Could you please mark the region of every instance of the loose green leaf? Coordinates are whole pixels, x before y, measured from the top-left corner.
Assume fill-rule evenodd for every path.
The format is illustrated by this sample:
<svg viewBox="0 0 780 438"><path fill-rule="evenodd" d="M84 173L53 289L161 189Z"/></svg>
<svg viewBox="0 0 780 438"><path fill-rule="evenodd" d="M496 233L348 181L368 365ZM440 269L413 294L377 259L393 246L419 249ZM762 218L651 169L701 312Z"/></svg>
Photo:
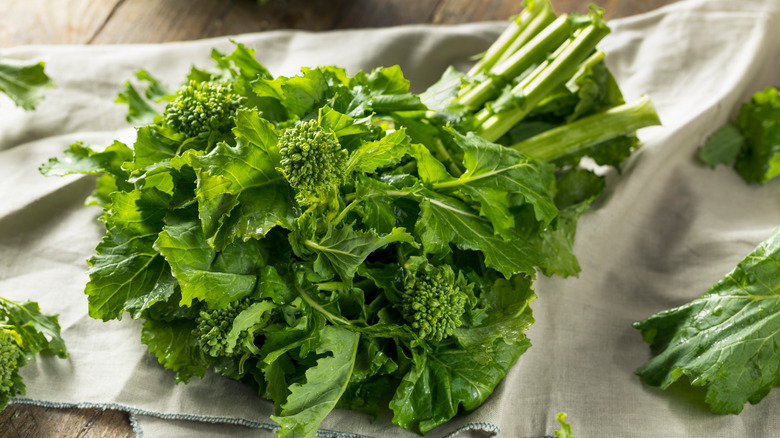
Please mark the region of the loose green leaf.
<svg viewBox="0 0 780 438"><path fill-rule="evenodd" d="M703 386L707 388L705 400L714 412L720 414L739 413L746 402L757 403L767 395L773 387L780 384L780 350L772 347L780 342L780 240L780 230L777 230L701 297L680 307L660 312L642 321L634 323L634 327L640 330L644 340L651 345L655 354L637 373L650 385L666 388L685 375L693 386Z"/></svg>
<svg viewBox="0 0 780 438"><path fill-rule="evenodd" d="M3 92L13 100L16 105L26 110L33 110L44 99L44 92L46 88L54 86L51 80L44 71L45 62L32 62L6 58L0 58L0 92Z"/></svg>
<svg viewBox="0 0 780 438"><path fill-rule="evenodd" d="M745 139L741 134L737 126L731 123L727 123L713 134L699 151L698 155L701 160L710 167L714 167L719 164L732 165L736 159L740 151L745 146Z"/></svg>

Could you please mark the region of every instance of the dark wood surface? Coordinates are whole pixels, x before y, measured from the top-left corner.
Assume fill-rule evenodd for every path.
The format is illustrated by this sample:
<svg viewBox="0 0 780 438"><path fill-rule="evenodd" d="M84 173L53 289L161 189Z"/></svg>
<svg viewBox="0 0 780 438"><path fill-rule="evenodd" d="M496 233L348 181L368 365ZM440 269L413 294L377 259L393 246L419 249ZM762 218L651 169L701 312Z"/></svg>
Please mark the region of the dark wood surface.
<svg viewBox="0 0 780 438"><path fill-rule="evenodd" d="M0 48L34 44L92 44L155 43L188 40L278 29L298 29L316 31L351 28L370 28L422 23L449 24L505 19L520 12L523 3L518 0L271 0L263 6L252 0L5 0L0 3ZM127 413L115 410L46 408L24 405L12 405L0 414L0 438L53 438L68 437L91 438L122 438L134 436ZM587 12L589 4L594 3L605 9L607 19L623 17L652 10L678 0L551 0L557 12Z"/></svg>

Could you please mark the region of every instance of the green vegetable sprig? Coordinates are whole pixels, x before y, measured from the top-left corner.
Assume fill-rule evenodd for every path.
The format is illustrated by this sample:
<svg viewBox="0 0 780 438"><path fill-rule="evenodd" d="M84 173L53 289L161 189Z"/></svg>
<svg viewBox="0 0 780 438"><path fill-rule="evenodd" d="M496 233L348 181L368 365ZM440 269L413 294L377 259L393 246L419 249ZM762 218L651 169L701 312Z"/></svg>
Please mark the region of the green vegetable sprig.
<svg viewBox="0 0 780 438"><path fill-rule="evenodd" d="M48 315L41 313L38 303L30 301L20 304L0 296L0 412L6 407L11 398L19 394L25 394L25 385L19 373L19 369L32 360L39 354L48 355L55 355L61 358L68 357L65 344L61 337L59 324L56 315Z"/></svg>
<svg viewBox="0 0 780 438"><path fill-rule="evenodd" d="M87 202L102 207L106 234L89 262L88 311L96 319L143 318L142 342L183 383L210 370L253 386L261 396L275 403L280 437L312 437L332 408L341 407L375 415L389 407L396 425L425 433L459 413L479 407L530 343L524 333L531 323L532 281L538 271L569 277L580 270L572 249L577 220L604 188L603 178L577 164L585 153L617 166L637 144L633 130L658 122L651 105L643 105L644 118L623 111L620 93L589 38L574 51L546 44L528 64L544 71L534 102L499 94L470 109L457 97L491 76L449 71L425 93L415 96L397 65L348 76L343 69L330 66L302 69L299 76L274 78L242 43L229 55L213 51L214 70L193 69L177 92L170 90L143 70L136 74L145 91L128 82L117 101L129 104L128 120L139 125L133 147L117 142L103 149L78 143L40 167L43 174L98 173L97 189ZM496 143L482 136L478 121L484 111L500 119L511 114L514 125ZM558 43L567 46L592 25L605 35L599 12L565 21L570 25ZM508 144L535 140L537 134L551 136L534 144L561 149L542 160ZM198 130L200 115L178 124L194 103L209 102L204 132ZM591 117L610 120L616 112L624 123L605 123L601 133L577 123ZM546 2L532 2L528 13L537 14ZM214 97L219 86L230 98ZM559 58L549 70L541 64ZM523 106L520 119L511 107Z"/></svg>

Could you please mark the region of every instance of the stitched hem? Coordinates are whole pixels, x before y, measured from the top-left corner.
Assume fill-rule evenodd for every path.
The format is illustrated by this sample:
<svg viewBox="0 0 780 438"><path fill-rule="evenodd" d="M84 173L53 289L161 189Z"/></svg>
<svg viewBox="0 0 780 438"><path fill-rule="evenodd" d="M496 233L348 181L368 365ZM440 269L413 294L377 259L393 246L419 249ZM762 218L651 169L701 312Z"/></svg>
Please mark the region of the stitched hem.
<svg viewBox="0 0 780 438"><path fill-rule="evenodd" d="M186 414L169 414L152 411L118 403L104 403L82 402L77 403L45 401L19 397L10 399L9 404L29 405L52 408L89 408L112 409L128 412L131 426L135 435L139 438L143 436L143 432L138 423L137 415L142 415L167 420L195 421L215 424L238 425L258 429L273 431L280 429L279 425L266 422L259 422L242 418L234 417L213 416ZM469 431L482 431L490 433L494 437L500 435L500 428L496 425L485 422L474 422L463 425L441 438L452 438L461 433ZM327 430L319 430L316 436L323 438L374 438L370 436L352 433ZM555 438L546 436L541 438Z"/></svg>

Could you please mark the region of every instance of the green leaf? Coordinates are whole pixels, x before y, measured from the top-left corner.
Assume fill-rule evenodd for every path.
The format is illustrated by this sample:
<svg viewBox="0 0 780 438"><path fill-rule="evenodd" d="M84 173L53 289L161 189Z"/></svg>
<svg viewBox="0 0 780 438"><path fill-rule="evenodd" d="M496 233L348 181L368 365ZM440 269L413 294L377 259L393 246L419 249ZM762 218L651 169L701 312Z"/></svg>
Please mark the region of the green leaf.
<svg viewBox="0 0 780 438"><path fill-rule="evenodd" d="M318 360L316 365L308 369L305 374L306 382L290 384L290 392L280 414L270 417L282 427L277 433L280 438L294 438L314 437L320 424L335 406L346 388L352 374L358 347L359 335L348 330L329 325L323 328L321 338L316 350L317 354L329 354Z"/></svg>
<svg viewBox="0 0 780 438"><path fill-rule="evenodd" d="M400 67L396 65L389 67L380 67L367 74L361 71L356 74L349 83L353 98L346 111L349 116L358 117L371 113L382 114L387 114L398 111L422 110L426 109L418 96L408 92L410 82L404 78Z"/></svg>
<svg viewBox="0 0 780 438"><path fill-rule="evenodd" d="M740 131L745 138L746 145L738 156L735 165L737 172L748 182L757 182L762 184L780 174L780 92L775 88L769 88L755 94L750 102L743 105L740 109L737 119Z"/></svg>
<svg viewBox="0 0 780 438"><path fill-rule="evenodd" d="M132 161L134 151L121 142L116 141L102 151L96 151L94 146L87 145L82 142L71 144L61 157L50 158L47 162L41 165L39 169L44 176L63 176L71 174L92 174L107 173L119 178L123 181L127 181L129 175L122 167L124 162Z"/></svg>
<svg viewBox="0 0 780 438"><path fill-rule="evenodd" d="M351 154L346 166L348 174L353 171L368 173L374 173L378 168L389 167L397 164L408 153L409 145L409 140L404 129L400 129L385 136L381 139L376 141L364 143Z"/></svg>
<svg viewBox="0 0 780 438"><path fill-rule="evenodd" d="M736 159L740 151L745 144L745 139L740 132L737 126L731 123L727 123L708 138L703 147L699 149L698 155L701 160L710 167L714 167L719 164L732 165Z"/></svg>
<svg viewBox="0 0 780 438"><path fill-rule="evenodd" d="M171 267L171 271L181 287L182 299L180 305L191 306L194 299L202 301L212 308L219 308L248 295L255 289L259 268L264 264L258 241L234 242L218 254L208 243L198 221L191 220L166 226L154 244L154 248L162 254Z"/></svg>
<svg viewBox="0 0 780 438"><path fill-rule="evenodd" d="M449 130L458 146L463 150L465 171L457 180L437 182L431 186L438 191L457 191L468 200L480 204L480 214L490 219L496 232L503 236L507 236L507 231L514 228L514 218L509 211L510 203L510 195L520 195L533 206L537 220L546 224L557 218L558 212L552 198L554 179L552 166L542 161L535 160L517 151L485 140L471 133L463 135L453 130Z"/></svg>
<svg viewBox="0 0 780 438"><path fill-rule="evenodd" d="M705 400L714 412L720 414L739 413L746 402L757 403L767 395L773 387L780 384L780 350L775 347L780 341L780 238L779 228L724 277L711 287L702 297L682 306L660 312L642 321L634 323L634 327L640 330L645 341L651 345L655 354L637 373L650 385L666 388L682 376L687 376L693 386L707 387Z"/></svg>
<svg viewBox="0 0 780 438"><path fill-rule="evenodd" d="M241 333L247 331L253 334L258 327L263 325L267 322L265 318L268 311L278 307L271 301L264 300L252 304L247 308L237 315L233 322L233 325L225 340L226 344L226 350L229 351L236 347L237 342ZM253 342L249 347L255 354L259 353ZM254 339L253 335L251 338Z"/></svg>
<svg viewBox="0 0 780 438"><path fill-rule="evenodd" d="M44 62L33 62L4 58L0 58L0 92L3 92L11 98L16 105L26 110L32 110L44 99L44 92L47 87L53 86L51 81L44 71Z"/></svg>
<svg viewBox="0 0 780 438"><path fill-rule="evenodd" d="M413 350L413 367L402 379L389 405L394 413L393 424L410 429L417 428L423 434L451 419L462 409L467 412L477 408L484 402L517 359L529 348L530 343L526 340L510 346L499 339L486 350L488 360L484 362L476 361L470 353L457 346L453 341L440 344L432 353L424 353Z"/></svg>
<svg viewBox="0 0 780 438"><path fill-rule="evenodd" d="M221 249L235 237L243 239L261 238L277 224L290 229L295 216L292 191L285 179L276 169L280 160L277 143L277 133L270 123L251 110L243 109L238 112L234 132L239 142L235 147L221 143L205 156L190 155L190 163L198 174L198 185L197 194L200 216L206 236L215 249Z"/></svg>
<svg viewBox="0 0 780 438"><path fill-rule="evenodd" d="M354 230L350 224L337 228L330 224L325 236L316 240L305 239L302 244L317 256L317 263L326 263L334 269L344 282L351 282L358 268L371 253L392 243L399 242L414 243L414 238L402 228L395 228L388 234L380 235L373 231L366 231Z"/></svg>
<svg viewBox="0 0 780 438"><path fill-rule="evenodd" d="M61 331L57 315L42 314L38 303L30 301L20 304L0 297L0 319L6 327L15 331L20 337L22 342L20 346L30 361L37 354L55 355L64 359L68 355L64 341L61 336Z"/></svg>
<svg viewBox="0 0 780 438"><path fill-rule="evenodd" d="M455 329L454 334L465 350L471 353L475 361L482 363L488 363L490 359L489 351L493 344L500 339L508 344L513 345L527 342L525 332L534 321L529 303L536 298L531 288L532 278L524 275L517 275L508 280L502 279L496 280L492 287L484 292L480 298L480 303L486 306L487 310L486 317L477 325L473 327L462 327Z"/></svg>
<svg viewBox="0 0 780 438"><path fill-rule="evenodd" d="M328 98L333 97L339 86L344 86L348 81L346 74L343 69L333 67L305 68L301 69L301 75L292 77L279 77L275 79L262 79L252 82L252 88L258 96L278 99L287 110L290 115L300 119L312 112Z"/></svg>
<svg viewBox="0 0 780 438"><path fill-rule="evenodd" d="M508 278L519 273L534 274L536 266L541 263L540 256L532 242L519 238L507 241L495 235L490 222L479 215L461 201L456 199L428 193L426 198L420 202L421 213L415 227L415 235L420 238L426 253L439 254L446 254L450 252L450 244L456 245L459 249L481 251L485 258L486 266L495 269Z"/></svg>
<svg viewBox="0 0 780 438"><path fill-rule="evenodd" d="M367 134L371 131L370 120L362 119L355 119L347 115L334 110L325 104L320 110L319 115L319 124L322 128L331 130L341 144L346 136Z"/></svg>
<svg viewBox="0 0 780 438"><path fill-rule="evenodd" d="M605 181L603 177L583 168L574 168L561 174L558 178L556 184L557 192L555 198L555 202L559 209L559 217L557 223L554 227L549 227L532 238L536 243L537 250L543 255L540 267L542 272L548 276L555 274L565 277L577 275L580 271L580 266L578 260L573 251L578 220L589 208L592 202L602 193L605 186Z"/></svg>
<svg viewBox="0 0 780 438"><path fill-rule="evenodd" d="M270 79L272 76L266 68L256 60L254 49L248 48L242 43L232 41L236 46L235 50L230 55L222 57L224 60L233 62L242 76L248 80L253 80L259 78L266 79Z"/></svg>
<svg viewBox="0 0 780 438"><path fill-rule="evenodd" d="M127 81L115 100L115 103L127 104L128 108L128 112L125 119L132 124L142 125L151 124L158 114L158 110L137 91L131 82Z"/></svg>
<svg viewBox="0 0 780 438"><path fill-rule="evenodd" d="M142 190L135 190L128 192L115 192L111 194L111 209L107 211L103 218L109 228L116 227L127 237L146 236L159 233L163 227L163 220L168 212L168 206L170 202L170 196L153 188Z"/></svg>
<svg viewBox="0 0 780 438"><path fill-rule="evenodd" d="M183 143L184 139L183 135L163 126L154 125L138 127L136 140L133 146L134 154L134 162L128 167L132 170L141 170L153 165L163 162L171 160L178 155Z"/></svg>
<svg viewBox="0 0 780 438"><path fill-rule="evenodd" d="M189 319L178 319L171 321L158 321L150 319L144 321L140 341L149 347L149 352L156 356L160 364L176 373L176 382L187 382L193 377L203 377L209 366L209 362L197 343L197 338L191 334L197 327L196 321Z"/></svg>
<svg viewBox="0 0 780 438"><path fill-rule="evenodd" d="M151 293L157 296L169 296L173 291L174 284L169 279L170 274L165 265L165 261L153 247L157 234L129 237L123 234L117 229L111 229L96 248L97 254L88 260L90 266L88 272L90 280L85 289L89 303L89 313L92 318L105 320L120 319L128 301L134 302L133 308L140 311L137 303L150 300L145 297Z"/></svg>

